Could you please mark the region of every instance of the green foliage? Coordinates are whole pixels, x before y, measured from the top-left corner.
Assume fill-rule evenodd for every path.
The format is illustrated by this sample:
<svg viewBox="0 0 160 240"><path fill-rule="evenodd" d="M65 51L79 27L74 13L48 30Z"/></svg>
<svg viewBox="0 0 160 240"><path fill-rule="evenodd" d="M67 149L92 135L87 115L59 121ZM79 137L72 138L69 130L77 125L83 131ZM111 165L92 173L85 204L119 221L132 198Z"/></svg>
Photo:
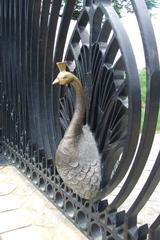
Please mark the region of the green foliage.
<svg viewBox="0 0 160 240"><path fill-rule="evenodd" d="M159 0L151 0L153 1L149 0L146 0L146 4L149 10L150 9L155 8L159 6L160 6Z"/></svg>
<svg viewBox="0 0 160 240"><path fill-rule="evenodd" d="M133 10L130 0L112 0L112 1L114 8L120 17L121 15L122 9L126 8L127 12L133 12ZM83 0L76 0L76 3L73 15L73 19L77 19L79 16L83 6ZM145 0L146 2L147 8L150 9L155 8L159 6L160 6L159 1L160 0ZM63 0L63 5L64 3L67 0Z"/></svg>
<svg viewBox="0 0 160 240"><path fill-rule="evenodd" d="M144 116L145 111L146 95L146 70L144 69L142 70L140 70L139 73L140 78L141 90L142 107L142 114L141 123L141 127L143 126ZM160 110L159 113L157 125L157 131L160 131Z"/></svg>
<svg viewBox="0 0 160 240"><path fill-rule="evenodd" d="M113 4L114 8L118 15L121 16L121 12L124 6L123 1L121 0L116 0L111 2L113 2Z"/></svg>
<svg viewBox="0 0 160 240"><path fill-rule="evenodd" d="M131 3L130 0L112 0L113 5L116 11L121 18L121 15L122 9L126 9L128 13L129 12L133 12L133 8ZM149 10L153 8L155 8L159 6L159 0L145 0L147 7Z"/></svg>
<svg viewBox="0 0 160 240"><path fill-rule="evenodd" d="M78 18L83 7L83 0L76 0L76 5L75 3L74 11L72 17L73 20L79 19ZM68 1L66 0L62 0L62 7L61 11L65 5L65 3Z"/></svg>
<svg viewBox="0 0 160 240"><path fill-rule="evenodd" d="M72 19L76 20L79 16L83 6L83 1L81 0L76 0L76 3L73 14Z"/></svg>

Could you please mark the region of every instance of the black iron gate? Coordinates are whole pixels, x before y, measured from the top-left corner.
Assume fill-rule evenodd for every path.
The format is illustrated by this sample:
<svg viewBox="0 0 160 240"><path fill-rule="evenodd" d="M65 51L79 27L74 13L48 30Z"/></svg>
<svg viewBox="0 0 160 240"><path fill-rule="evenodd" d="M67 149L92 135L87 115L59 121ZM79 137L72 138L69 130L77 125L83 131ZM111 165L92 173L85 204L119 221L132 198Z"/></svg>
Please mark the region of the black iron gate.
<svg viewBox="0 0 160 240"><path fill-rule="evenodd" d="M120 20L114 10L110 0L88 0L84 1L82 12L76 24L64 56L64 48L71 19L75 4L75 0L66 0L64 9L61 9L62 0L0 0L0 127L0 145L2 154L34 183L89 239L98 239L119 240L126 239L141 240L146 238L160 240L160 215L149 228L147 224L137 227L137 215L148 200L160 180L160 153L158 156L148 178L136 199L132 204L127 212L117 210L134 188L143 170L149 155L155 133L159 108L160 90L160 75L157 48L153 30L148 12L143 0L131 0L140 30L146 63L146 75L147 91L144 121L141 136L139 141L141 114L141 99L138 73L135 60L129 40ZM71 88L65 90L58 87L52 87L52 81L57 74L56 62L60 61L66 59L68 67L78 75L84 88L88 110L86 120L93 132L100 151L106 163L107 172L104 173L107 186L106 192L102 194L101 199L118 185L128 172L121 189L115 198L109 205L106 199L94 203L82 199L66 186L58 174L54 162L55 151L71 119L74 107L74 95Z"/></svg>

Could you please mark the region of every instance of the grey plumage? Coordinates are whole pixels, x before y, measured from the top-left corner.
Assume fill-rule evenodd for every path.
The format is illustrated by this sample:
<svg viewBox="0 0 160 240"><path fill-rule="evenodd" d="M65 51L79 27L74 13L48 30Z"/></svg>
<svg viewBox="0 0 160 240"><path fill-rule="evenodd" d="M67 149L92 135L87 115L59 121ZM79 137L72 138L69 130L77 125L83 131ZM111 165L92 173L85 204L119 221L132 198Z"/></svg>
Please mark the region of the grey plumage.
<svg viewBox="0 0 160 240"><path fill-rule="evenodd" d="M86 124L82 129L82 135L72 137L68 138L68 137L62 139L58 147L56 154L56 163L57 169L60 175L66 184L67 185L72 188L73 191L78 194L83 198L87 199L91 199L95 197L100 189L101 175L100 157L94 137L91 132L88 126Z"/></svg>

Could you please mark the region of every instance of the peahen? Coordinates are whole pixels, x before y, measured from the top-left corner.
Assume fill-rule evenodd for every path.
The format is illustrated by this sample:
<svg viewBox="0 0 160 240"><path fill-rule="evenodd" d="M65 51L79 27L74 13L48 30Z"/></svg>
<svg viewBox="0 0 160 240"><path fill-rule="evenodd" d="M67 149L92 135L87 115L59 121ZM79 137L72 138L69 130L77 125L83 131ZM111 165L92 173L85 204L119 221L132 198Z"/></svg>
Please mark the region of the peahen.
<svg viewBox="0 0 160 240"><path fill-rule="evenodd" d="M96 143L93 135L90 130L88 125L83 125L85 114L85 99L83 89L81 83L77 77L73 74L67 71L66 70L66 63L56 63L60 71L57 77L52 84L66 85L71 84L75 91L76 95L75 110L71 121L68 128L65 133L63 138L60 142L57 149L55 159L57 170L59 174L68 187L69 187L76 193L80 196L85 199L94 199L97 195L100 189L101 177L101 164L100 157Z"/></svg>

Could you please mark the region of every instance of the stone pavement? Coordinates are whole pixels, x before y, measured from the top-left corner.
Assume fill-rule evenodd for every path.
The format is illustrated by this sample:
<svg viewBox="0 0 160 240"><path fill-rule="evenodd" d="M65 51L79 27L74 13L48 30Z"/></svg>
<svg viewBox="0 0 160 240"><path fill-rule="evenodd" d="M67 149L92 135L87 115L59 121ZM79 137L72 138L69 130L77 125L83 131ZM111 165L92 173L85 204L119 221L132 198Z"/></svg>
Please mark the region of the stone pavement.
<svg viewBox="0 0 160 240"><path fill-rule="evenodd" d="M154 164L157 156L160 150L160 134L156 134L154 140L150 154L148 160L141 176L135 187L132 191L131 193L124 203L120 206L119 210L124 210L125 208L126 212L130 207L140 192L147 179ZM144 207L142 209L138 216L137 220L139 225L146 224L147 222L150 226L160 213L160 182L151 196ZM124 179L118 186L107 198L109 201L109 203L113 200L123 185Z"/></svg>
<svg viewBox="0 0 160 240"><path fill-rule="evenodd" d="M12 166L1 166L0 169L0 240L64 240L86 240L85 236L50 202L19 172L18 172L16 168Z"/></svg>
<svg viewBox="0 0 160 240"><path fill-rule="evenodd" d="M13 166L0 166L0 240L40 240L87 240L87 238L57 209L39 191ZM159 150L160 142L160 134L156 134L151 153L142 175L136 186L128 198L124 203L119 210L127 210L131 205L140 191L147 178L154 163ZM147 203L138 216L138 224L149 223L149 226L160 213L160 184L159 184ZM111 202L119 191L123 183L118 184L120 185L106 198Z"/></svg>

